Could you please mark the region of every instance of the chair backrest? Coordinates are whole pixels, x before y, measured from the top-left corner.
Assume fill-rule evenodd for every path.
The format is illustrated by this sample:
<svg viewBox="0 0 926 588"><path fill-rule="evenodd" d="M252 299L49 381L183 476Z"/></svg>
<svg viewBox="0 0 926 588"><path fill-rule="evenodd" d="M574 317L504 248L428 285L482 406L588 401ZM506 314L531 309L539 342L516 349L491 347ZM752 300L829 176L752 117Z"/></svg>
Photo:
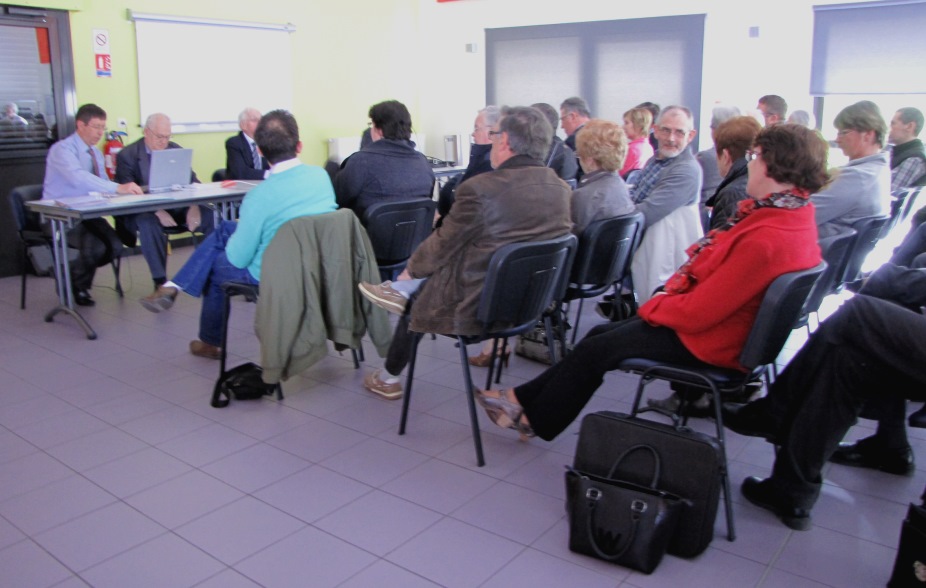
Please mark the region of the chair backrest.
<svg viewBox="0 0 926 588"><path fill-rule="evenodd" d="M227 176L227 172L225 168L219 168L214 171L212 175L211 182L220 182L225 180Z"/></svg>
<svg viewBox="0 0 926 588"><path fill-rule="evenodd" d="M563 283L569 261L577 247L577 238L571 234L550 240L515 243L503 246L494 253L490 261L476 318L484 325L484 335L503 325L500 336L509 336L523 332L534 326L555 297L557 286Z"/></svg>
<svg viewBox="0 0 926 588"><path fill-rule="evenodd" d="M866 257L871 253L880 237L883 229L890 219L888 215L876 216L865 217L854 222L851 227L858 233L850 251L848 262L840 281L844 283L856 280Z"/></svg>
<svg viewBox="0 0 926 588"><path fill-rule="evenodd" d="M899 189L892 192L892 198L890 203L889 220L885 225L882 230L881 238L886 237L900 221L906 208L906 201L911 196L912 189Z"/></svg>
<svg viewBox="0 0 926 588"><path fill-rule="evenodd" d="M41 232L42 226L40 215L27 209L24 204L26 202L42 199L43 186L40 183L35 185L25 185L14 188L9 194L10 208L18 231L22 234L26 231Z"/></svg>
<svg viewBox="0 0 926 588"><path fill-rule="evenodd" d="M437 203L431 199L422 197L406 200L398 200L376 203L365 210L362 221L370 238L378 263L398 263L408 259L420 243L431 233Z"/></svg>
<svg viewBox="0 0 926 588"><path fill-rule="evenodd" d="M766 291L755 321L740 356L740 363L751 370L771 363L776 359L800 316L813 286L826 267L826 261L813 268L784 274L775 279Z"/></svg>
<svg viewBox="0 0 926 588"><path fill-rule="evenodd" d="M834 291L838 286L849 259L849 254L851 247L855 241L857 233L853 228L848 230L819 240L821 255L827 266L814 285L807 300L804 310L804 315L817 311L826 295Z"/></svg>
<svg viewBox="0 0 926 588"><path fill-rule="evenodd" d="M629 271L634 252L640 240L644 219L643 213L635 212L630 214L592 222L583 232L579 240L578 250L571 271L570 282L579 287L586 285L593 287L582 289L589 292L588 296L596 296L623 278Z"/></svg>
<svg viewBox="0 0 926 588"><path fill-rule="evenodd" d="M905 221L913 210L916 201L923 189L923 187L917 187L913 188L908 188L908 195L907 195L904 209L901 215L900 222Z"/></svg>

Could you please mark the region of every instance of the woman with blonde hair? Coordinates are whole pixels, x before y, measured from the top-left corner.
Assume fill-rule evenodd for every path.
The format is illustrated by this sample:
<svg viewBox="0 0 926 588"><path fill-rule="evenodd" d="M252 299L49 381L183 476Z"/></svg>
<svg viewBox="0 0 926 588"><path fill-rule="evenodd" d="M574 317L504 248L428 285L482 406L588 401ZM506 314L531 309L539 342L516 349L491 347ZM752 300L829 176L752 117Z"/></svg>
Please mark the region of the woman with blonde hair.
<svg viewBox="0 0 926 588"><path fill-rule="evenodd" d="M634 170L642 169L646 163L654 154L653 148L649 142L649 136L653 121L653 116L648 109L637 107L629 110L623 114L623 128L629 142L627 149L627 155L619 172L622 178L626 179L629 173Z"/></svg>
<svg viewBox="0 0 926 588"><path fill-rule="evenodd" d="M618 173L624 161L627 150L627 141L624 131L617 123L600 119L591 119L583 128L576 141L577 152L582 168L585 172L573 194L571 205L571 214L574 225L573 233L580 235L588 225L595 221L631 213L635 210L625 183Z"/></svg>

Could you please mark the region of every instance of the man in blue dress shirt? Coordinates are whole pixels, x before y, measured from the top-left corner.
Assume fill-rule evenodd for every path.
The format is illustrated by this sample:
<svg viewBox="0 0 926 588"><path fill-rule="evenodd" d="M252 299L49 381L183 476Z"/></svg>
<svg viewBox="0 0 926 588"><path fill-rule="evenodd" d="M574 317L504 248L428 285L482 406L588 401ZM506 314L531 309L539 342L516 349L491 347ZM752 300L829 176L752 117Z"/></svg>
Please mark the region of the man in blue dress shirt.
<svg viewBox="0 0 926 588"><path fill-rule="evenodd" d="M103 155L96 146L102 138L106 129L106 112L96 104L85 104L78 109L76 116L76 132L53 145L48 151L43 191L45 199L65 200L95 192L127 194L143 194L142 189L134 182L119 184L109 180L105 175ZM90 307L95 303L89 293L96 268L107 264L118 254L122 247L120 240L111 226L102 218L83 221L68 232L68 245L79 250L79 258L72 266L72 285L76 304Z"/></svg>

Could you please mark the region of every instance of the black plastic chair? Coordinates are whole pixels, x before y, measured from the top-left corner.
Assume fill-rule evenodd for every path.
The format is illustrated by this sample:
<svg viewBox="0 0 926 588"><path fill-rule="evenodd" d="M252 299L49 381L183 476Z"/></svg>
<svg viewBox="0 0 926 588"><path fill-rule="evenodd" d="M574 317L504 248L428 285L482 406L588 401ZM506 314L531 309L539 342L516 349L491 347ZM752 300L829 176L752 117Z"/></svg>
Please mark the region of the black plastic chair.
<svg viewBox="0 0 926 588"><path fill-rule="evenodd" d="M805 326L810 332L809 315L817 313L824 298L829 294L835 291L849 261L849 251L855 241L857 234L853 228L841 233L819 240L821 255L827 266L814 285L809 295L802 313L794 327L799 328Z"/></svg>
<svg viewBox="0 0 926 588"><path fill-rule="evenodd" d="M717 439L720 444L723 462L722 481L729 541L735 540L735 532L721 408L723 393L742 393L747 384L760 380L768 365L774 363L802 311L815 284L826 268L826 262L821 262L817 267L806 270L784 274L772 282L764 296L755 321L738 360L749 371L745 372L712 366L706 363L699 367L683 366L663 363L645 358L633 358L622 361L617 369L641 374L633 405L634 413L653 409L639 409L645 386L657 379L708 389L712 395ZM683 425L687 422L688 401L682 401L677 416Z"/></svg>
<svg viewBox="0 0 926 588"><path fill-rule="evenodd" d="M913 210L918 197L922 191L924 187L915 187L913 188L908 188L907 191L908 192L905 203L904 209L901 215L899 222L905 222Z"/></svg>
<svg viewBox="0 0 926 588"><path fill-rule="evenodd" d="M47 251L49 256L48 264L54 263L51 257L51 237L44 232L40 214L28 210L24 203L41 199L44 186L40 184L18 186L9 193L10 208L22 245L21 298L20 308L25 310L27 274L30 263L29 249L35 247ZM111 262L115 279L115 288L121 298L123 295L120 279L121 257L117 254ZM37 275L54 275L53 266L40 267L45 264L31 264ZM75 261L79 255L79 250L68 247L68 263Z"/></svg>
<svg viewBox="0 0 926 588"><path fill-rule="evenodd" d="M845 283L857 280L864 261L874 248L877 242L881 238L883 229L890 220L888 215L866 217L855 221L852 225L857 234L856 238L850 249L845 270L836 289L840 290Z"/></svg>
<svg viewBox="0 0 926 588"><path fill-rule="evenodd" d="M394 279L404 268L408 259L421 242L431 233L437 203L430 198L421 197L407 200L398 200L377 203L366 209L361 220L370 238L377 260L383 280Z"/></svg>
<svg viewBox="0 0 926 588"><path fill-rule="evenodd" d="M227 176L227 172L225 168L221 168L215 170L212 175L211 180L213 182L220 182L225 180Z"/></svg>
<svg viewBox="0 0 926 588"><path fill-rule="evenodd" d="M584 299L597 297L613 287L615 291L615 308L620 307L618 286L629 273L633 255L640 241L644 219L643 213L636 212L631 214L593 222L580 235L578 250L571 271L569 283L563 298L565 303L578 299L579 304L571 341L575 345ZM564 315L569 313L567 305Z"/></svg>
<svg viewBox="0 0 926 588"><path fill-rule="evenodd" d="M466 346L495 338L486 388L490 387L493 368L498 359L498 340L521 334L533 328L552 302L577 246L577 239L571 234L552 240L508 244L497 250L491 258L477 312L477 319L484 326L481 334L473 336L444 334L457 339L459 348L478 466L485 464L477 417L472 379ZM415 337L405 388L399 434L404 436L413 387L417 348L420 337ZM550 353L555 353L548 315L546 321Z"/></svg>

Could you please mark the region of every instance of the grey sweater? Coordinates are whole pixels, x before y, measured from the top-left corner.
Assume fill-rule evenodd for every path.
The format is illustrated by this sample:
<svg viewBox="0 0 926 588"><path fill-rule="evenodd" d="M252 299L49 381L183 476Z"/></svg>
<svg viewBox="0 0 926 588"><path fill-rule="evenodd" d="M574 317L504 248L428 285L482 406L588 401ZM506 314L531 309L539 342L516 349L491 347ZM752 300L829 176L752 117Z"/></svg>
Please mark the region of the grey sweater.
<svg viewBox="0 0 926 588"><path fill-rule="evenodd" d="M702 179L702 172L701 167L690 150L686 148L677 156L673 158L661 171L656 183L643 200L635 204L636 211L643 212L645 219L645 227L651 226L681 206L694 203L699 201ZM647 167L653 165L658 159L658 155L650 159L644 169L643 176Z"/></svg>
<svg viewBox="0 0 926 588"><path fill-rule="evenodd" d="M891 175L886 151L852 160L845 166L839 170L831 184L823 191L812 196L820 239L846 230L856 221L865 217L886 214L889 210L890 189Z"/></svg>

